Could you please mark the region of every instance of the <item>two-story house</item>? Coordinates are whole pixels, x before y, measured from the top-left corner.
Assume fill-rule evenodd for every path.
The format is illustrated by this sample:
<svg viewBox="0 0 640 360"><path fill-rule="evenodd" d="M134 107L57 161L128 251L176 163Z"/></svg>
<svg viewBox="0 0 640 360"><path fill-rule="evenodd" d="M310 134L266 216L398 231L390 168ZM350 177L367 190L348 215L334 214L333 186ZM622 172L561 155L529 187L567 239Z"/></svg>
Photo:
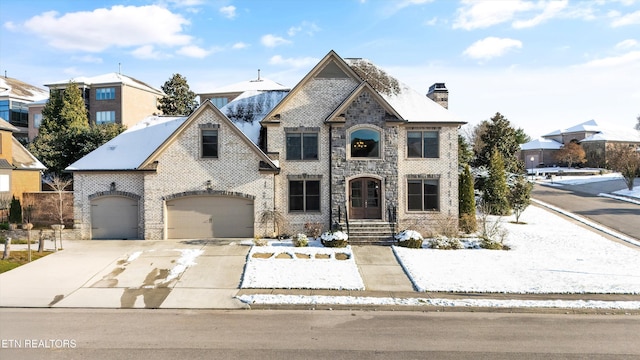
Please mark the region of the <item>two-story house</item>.
<svg viewBox="0 0 640 360"><path fill-rule="evenodd" d="M355 224L366 222L395 223L398 229L412 228L427 232L445 219L458 219L457 130L463 123L434 101L414 91L370 62L362 59L344 59L331 51L280 101L259 122L263 129L259 139L251 139L239 129L224 111L232 107L233 101L220 110L207 100L189 117L151 117L136 125L69 167L74 174L74 207L76 224L84 238L128 238L165 239L263 236L272 234L276 217L279 222L277 232L290 234L302 231L306 223L320 223L326 231L336 222Z"/></svg>

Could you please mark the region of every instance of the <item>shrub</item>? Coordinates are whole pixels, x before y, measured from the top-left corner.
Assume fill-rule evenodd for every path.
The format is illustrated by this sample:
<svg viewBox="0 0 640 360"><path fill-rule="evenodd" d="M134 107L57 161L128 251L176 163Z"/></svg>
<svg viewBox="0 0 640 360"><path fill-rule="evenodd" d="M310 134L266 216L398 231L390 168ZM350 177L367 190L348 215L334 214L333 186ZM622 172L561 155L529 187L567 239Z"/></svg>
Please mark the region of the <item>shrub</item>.
<svg viewBox="0 0 640 360"><path fill-rule="evenodd" d="M15 224L22 223L22 209L21 205L20 200L13 197L10 204L9 215L9 222Z"/></svg>
<svg viewBox="0 0 640 360"><path fill-rule="evenodd" d="M403 247L412 248L422 248L423 238L419 232L411 230L404 230L393 237L398 241L398 245Z"/></svg>
<svg viewBox="0 0 640 360"><path fill-rule="evenodd" d="M336 247L340 248L348 246L348 235L341 231L335 231L333 232L326 232L321 235L321 243L326 247Z"/></svg>
<svg viewBox="0 0 640 360"><path fill-rule="evenodd" d="M464 247L458 238L450 238L443 236L439 235L429 240L429 247L434 249L449 250L463 249Z"/></svg>
<svg viewBox="0 0 640 360"><path fill-rule="evenodd" d="M308 239L306 235L301 233L298 233L292 237L292 242L295 247L304 247L308 246Z"/></svg>
<svg viewBox="0 0 640 360"><path fill-rule="evenodd" d="M310 237L316 238L319 237L322 232L322 227L323 227L322 223L312 222L306 222L304 226L304 230L306 235Z"/></svg>
<svg viewBox="0 0 640 360"><path fill-rule="evenodd" d="M484 249L495 250L510 250L509 246L499 241L492 240L487 238L482 238L481 240L480 247Z"/></svg>
<svg viewBox="0 0 640 360"><path fill-rule="evenodd" d="M460 216L459 223L459 229L465 233L468 234L475 232L477 229L477 222L475 213L465 213Z"/></svg>
<svg viewBox="0 0 640 360"><path fill-rule="evenodd" d="M253 242L255 246L267 246L268 244L268 240L263 238L258 237L254 237Z"/></svg>

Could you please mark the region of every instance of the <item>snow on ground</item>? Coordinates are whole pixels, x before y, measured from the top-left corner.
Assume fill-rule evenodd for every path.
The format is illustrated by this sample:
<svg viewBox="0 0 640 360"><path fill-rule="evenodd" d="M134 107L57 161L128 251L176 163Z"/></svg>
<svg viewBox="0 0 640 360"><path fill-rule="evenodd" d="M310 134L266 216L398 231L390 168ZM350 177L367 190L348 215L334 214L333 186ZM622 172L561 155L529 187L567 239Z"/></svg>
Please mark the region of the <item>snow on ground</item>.
<svg viewBox="0 0 640 360"><path fill-rule="evenodd" d="M488 250L447 250L394 248L397 257L419 291L442 291L520 293L640 293L640 253L635 249L610 241L595 233L537 207L529 206L520 219L528 224L512 224L513 217L503 218L503 225L509 232L506 242L512 249L508 251Z"/></svg>
<svg viewBox="0 0 640 360"><path fill-rule="evenodd" d="M620 173L607 173L600 175L557 175L553 177L553 180L542 180L542 182L545 182L549 185L579 185L589 183L614 180L623 178Z"/></svg>
<svg viewBox="0 0 640 360"><path fill-rule="evenodd" d="M364 290L364 285L359 273L351 248L296 247L290 246L275 246L253 246L248 255L243 278L241 288L290 288ZM260 258L265 254L270 256L267 258Z"/></svg>

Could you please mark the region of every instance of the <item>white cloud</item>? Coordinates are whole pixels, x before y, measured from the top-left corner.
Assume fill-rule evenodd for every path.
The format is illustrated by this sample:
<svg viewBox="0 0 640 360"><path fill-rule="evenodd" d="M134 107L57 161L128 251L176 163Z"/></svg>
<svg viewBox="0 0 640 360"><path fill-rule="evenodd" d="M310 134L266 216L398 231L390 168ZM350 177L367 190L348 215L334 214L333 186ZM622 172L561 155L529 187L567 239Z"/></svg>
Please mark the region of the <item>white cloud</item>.
<svg viewBox="0 0 640 360"><path fill-rule="evenodd" d="M582 67L595 68L618 67L631 64L635 64L640 65L640 51L632 51L625 54L619 56L615 56L599 59L593 60L581 65Z"/></svg>
<svg viewBox="0 0 640 360"><path fill-rule="evenodd" d="M163 56L160 52L156 51L153 45L144 45L132 51L131 54L135 57L141 59L158 59L163 57Z"/></svg>
<svg viewBox="0 0 640 360"><path fill-rule="evenodd" d="M627 39L620 42L615 45L615 48L618 49L624 50L633 48L638 46L639 45L638 41L637 41L633 39Z"/></svg>
<svg viewBox="0 0 640 360"><path fill-rule="evenodd" d="M522 48L522 42L518 40L507 38L487 37L487 38L477 41L467 48L463 53L472 58L486 60L503 55L513 48Z"/></svg>
<svg viewBox="0 0 640 360"><path fill-rule="evenodd" d="M568 4L568 0L561 1L552 1L545 4L542 4L543 8L543 12L540 14L528 20L522 20L514 21L512 25L517 29L534 27L545 21L553 18L557 16L560 12L566 8Z"/></svg>
<svg viewBox="0 0 640 360"><path fill-rule="evenodd" d="M303 21L299 26L291 27L288 31L288 35L290 36L294 36L298 34L299 33L303 33L310 36L314 35L314 34L320 30L320 28L314 23L306 21Z"/></svg>
<svg viewBox="0 0 640 360"><path fill-rule="evenodd" d="M244 49L249 47L251 45L242 42L238 42L232 45L232 49Z"/></svg>
<svg viewBox="0 0 640 360"><path fill-rule="evenodd" d="M225 6L220 8L219 11L221 14L227 18L232 19L236 17L236 7L231 5L229 6Z"/></svg>
<svg viewBox="0 0 640 360"><path fill-rule="evenodd" d="M84 56L74 56L71 58L73 62L74 61L82 62L87 63L101 64L104 60L102 58L91 55L86 55Z"/></svg>
<svg viewBox="0 0 640 360"><path fill-rule="evenodd" d="M18 30L16 25L12 22L10 21L3 23L3 27L10 31L13 31Z"/></svg>
<svg viewBox="0 0 640 360"><path fill-rule="evenodd" d="M479 1L465 0L462 7L457 10L457 18L454 22L453 29L460 28L467 30L489 27L501 23L511 21L516 13L530 10L534 8L534 3L519 0L511 1Z"/></svg>
<svg viewBox="0 0 640 360"><path fill-rule="evenodd" d="M195 58L203 58L209 55L210 51L203 49L200 47L193 45L189 45L181 48L176 51L176 53L185 56Z"/></svg>
<svg viewBox="0 0 640 360"><path fill-rule="evenodd" d="M288 40L271 34L268 34L261 37L261 44L267 47L275 47L291 43L292 42Z"/></svg>
<svg viewBox="0 0 640 360"><path fill-rule="evenodd" d="M159 6L153 5L136 7L116 5L109 9L104 8L96 9L90 12L86 11L69 13L62 15L54 11L49 11L33 17L24 23L26 29L49 41L50 45L57 48L69 50L79 50L91 52L99 52L111 47L136 47L148 45L177 46L185 46L191 42L192 37L183 33L183 27L190 22L181 16Z"/></svg>
<svg viewBox="0 0 640 360"><path fill-rule="evenodd" d="M621 16L615 16L615 15L619 15L619 13L614 15L615 18L612 22L611 25L613 27L618 27L623 26L640 24L640 10Z"/></svg>
<svg viewBox="0 0 640 360"><path fill-rule="evenodd" d="M314 65L320 60L312 57L290 58L284 58L279 55L275 55L269 60L269 64L274 65L280 65L291 66L296 68Z"/></svg>

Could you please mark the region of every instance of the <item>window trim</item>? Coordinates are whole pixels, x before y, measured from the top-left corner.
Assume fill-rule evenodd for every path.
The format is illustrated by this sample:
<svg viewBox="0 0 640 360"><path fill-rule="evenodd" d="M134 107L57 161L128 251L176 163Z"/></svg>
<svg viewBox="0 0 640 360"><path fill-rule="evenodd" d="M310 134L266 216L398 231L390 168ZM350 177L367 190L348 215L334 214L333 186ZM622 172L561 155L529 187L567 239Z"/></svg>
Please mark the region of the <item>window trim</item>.
<svg viewBox="0 0 640 360"><path fill-rule="evenodd" d="M407 212L415 213L424 212L441 212L441 183L439 178L408 178L406 182L406 208ZM424 187L426 182L434 182L437 190L436 194L430 194L430 196L435 196L436 200L437 207L429 209L426 208ZM418 194L410 194L409 189L409 184L413 182L414 183L420 183L420 194L421 209L410 209L410 203L409 198L411 195L415 196Z"/></svg>
<svg viewBox="0 0 640 360"><path fill-rule="evenodd" d="M116 88L114 87L105 87L101 88L96 88L96 93L95 97L96 101L113 100L115 100L116 96Z"/></svg>
<svg viewBox="0 0 640 360"><path fill-rule="evenodd" d="M423 130L407 130L406 135L406 159L440 159L440 150L441 146L440 137L440 131L435 129L427 129ZM435 133L436 135L437 143L436 156L425 156L425 133ZM409 146L409 135L412 133L420 133L420 156L414 156L410 155Z"/></svg>
<svg viewBox="0 0 640 360"><path fill-rule="evenodd" d="M298 214L311 213L320 213L322 208L322 180L318 177L307 178L307 179L296 177L289 177L287 185L287 205L288 213ZM301 182L303 187L302 190L302 195L301 195L303 203L302 205L303 209L301 210L293 210L291 207L292 202L291 185L294 182ZM318 191L317 195L318 203L318 209L307 209L307 201L309 196L307 193L307 183L315 181L318 185Z"/></svg>
<svg viewBox="0 0 640 360"><path fill-rule="evenodd" d="M285 159L288 161L320 161L320 139L319 128L310 128L300 127L298 128L285 128ZM304 153L304 141L305 135L314 135L316 143L316 151L315 158L305 158ZM300 135L300 158L290 158L289 147L289 135Z"/></svg>
<svg viewBox="0 0 640 360"><path fill-rule="evenodd" d="M360 126L352 128L348 131L346 145L347 146L346 153L348 159L359 160L382 160L383 148L383 131L377 127L367 126ZM366 130L374 132L378 135L377 145L378 147L377 152L378 152L377 156L358 157L352 155L353 148L352 147L352 137L355 132Z"/></svg>
<svg viewBox="0 0 640 360"><path fill-rule="evenodd" d="M220 154L220 134L218 128L200 128L200 159L218 159ZM215 144L215 155L205 155L205 144ZM205 142L205 133L209 132L215 133L215 142ZM209 135L210 138L214 135Z"/></svg>

